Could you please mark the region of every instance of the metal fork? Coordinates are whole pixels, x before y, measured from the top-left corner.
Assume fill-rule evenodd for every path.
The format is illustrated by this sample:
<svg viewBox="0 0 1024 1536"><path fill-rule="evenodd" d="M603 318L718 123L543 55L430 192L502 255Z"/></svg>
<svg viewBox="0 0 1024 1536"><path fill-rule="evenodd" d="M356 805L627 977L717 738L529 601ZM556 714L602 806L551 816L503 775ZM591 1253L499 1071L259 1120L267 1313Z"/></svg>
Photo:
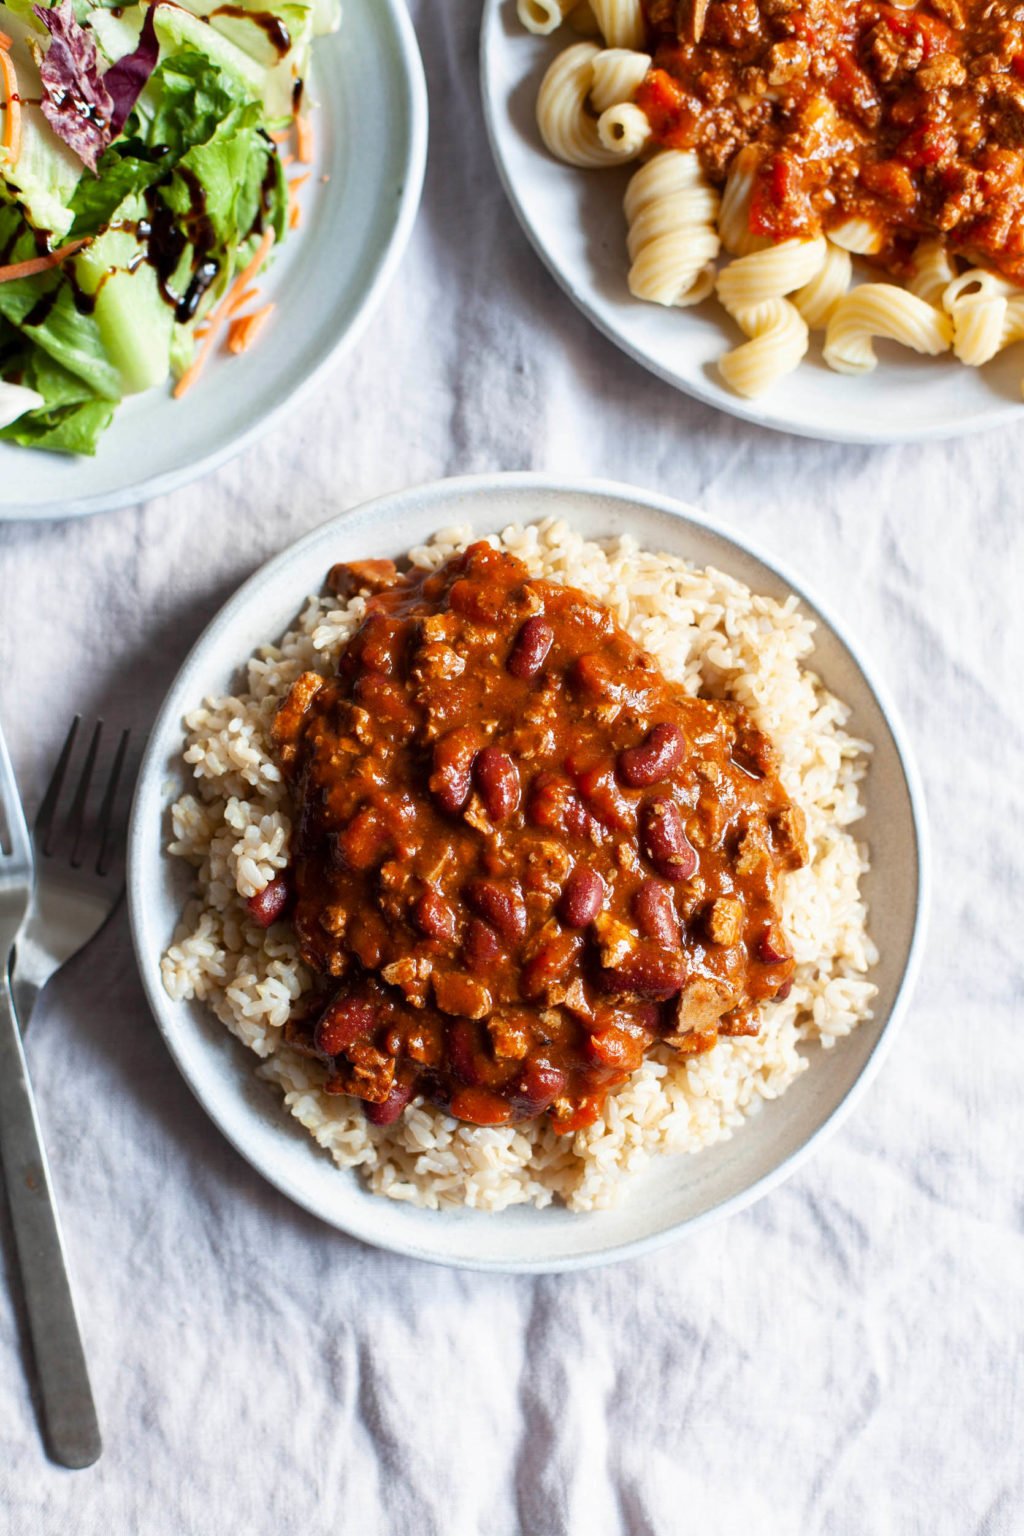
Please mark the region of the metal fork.
<svg viewBox="0 0 1024 1536"><path fill-rule="evenodd" d="M95 819L88 816L89 793L102 746L103 721L96 722L63 824L57 815L82 718L75 715L35 822L36 887L33 902L20 934L11 971L11 984L17 1014L23 1033L27 1028L39 994L53 974L93 938L116 904L123 888L124 858L124 823L131 780L124 772L130 738L130 731L121 732Z"/></svg>
<svg viewBox="0 0 1024 1536"><path fill-rule="evenodd" d="M0 841L0 1154L24 1287L28 1323L39 1378L47 1440L54 1458L74 1468L91 1465L101 1453L101 1440L68 1273L67 1262L50 1175L8 979L8 957L30 903L33 884L33 856L6 744L0 731L0 805L7 827L6 846Z"/></svg>

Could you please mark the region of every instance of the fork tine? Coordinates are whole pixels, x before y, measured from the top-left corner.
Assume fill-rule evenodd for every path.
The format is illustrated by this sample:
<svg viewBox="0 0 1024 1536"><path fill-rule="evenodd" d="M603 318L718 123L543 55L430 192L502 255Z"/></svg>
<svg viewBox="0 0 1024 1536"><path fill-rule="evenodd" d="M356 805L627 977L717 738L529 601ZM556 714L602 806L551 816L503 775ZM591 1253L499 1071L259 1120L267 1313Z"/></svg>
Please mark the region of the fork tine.
<svg viewBox="0 0 1024 1536"><path fill-rule="evenodd" d="M99 748L103 725L101 718L96 724L88 749L68 817L67 827L71 842L70 866L74 869L80 868L83 861L82 840L87 798Z"/></svg>
<svg viewBox="0 0 1024 1536"><path fill-rule="evenodd" d="M112 827L118 787L126 756L131 732L126 728L122 733L111 770L99 816L98 829L100 844L96 867L96 873L102 877L109 872L109 857L113 851Z"/></svg>
<svg viewBox="0 0 1024 1536"><path fill-rule="evenodd" d="M6 846L0 838L0 857L8 856L22 864L31 865L31 852L27 828L14 774L2 730L0 730L0 806L3 810L7 833Z"/></svg>
<svg viewBox="0 0 1024 1536"><path fill-rule="evenodd" d="M68 765L72 754L81 716L76 714L73 720L59 758L39 809L35 824L35 831L43 854L48 857L52 851L52 838L56 811Z"/></svg>

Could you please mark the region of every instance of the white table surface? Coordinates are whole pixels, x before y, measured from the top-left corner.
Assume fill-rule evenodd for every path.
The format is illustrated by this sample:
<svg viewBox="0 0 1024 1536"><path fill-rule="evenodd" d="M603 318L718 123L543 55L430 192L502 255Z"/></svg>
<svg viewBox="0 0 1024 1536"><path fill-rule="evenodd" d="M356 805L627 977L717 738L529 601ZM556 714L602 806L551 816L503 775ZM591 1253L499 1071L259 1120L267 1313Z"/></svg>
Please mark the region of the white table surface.
<svg viewBox="0 0 1024 1536"><path fill-rule="evenodd" d="M1024 574L1020 428L958 443L870 450L810 443L748 428L683 399L624 359L576 314L525 244L496 184L483 135L476 80L477 7L421 0L413 7L428 68L433 117L426 199L404 268L365 337L303 414L211 479L145 506L72 524L0 526L0 711L28 802L35 802L74 710L144 727L197 631L256 564L331 513L381 492L460 471L524 468L621 478L693 501L787 558L868 643L905 713L923 768L934 832L936 888L930 939L919 994L880 1080L857 1115L801 1174L750 1211L651 1258L565 1278L483 1277L431 1268L368 1250L317 1223L260 1181L208 1122L172 1066L142 999L123 915L47 995L30 1033L29 1054L73 1253L106 1449L95 1468L71 1474L45 1461L25 1373L5 1214L0 1237L0 1517L1 1536L208 1536L220 1532L430 1536L592 1536L741 1533L999 1536L1024 1530L1024 927L1022 891Z"/></svg>

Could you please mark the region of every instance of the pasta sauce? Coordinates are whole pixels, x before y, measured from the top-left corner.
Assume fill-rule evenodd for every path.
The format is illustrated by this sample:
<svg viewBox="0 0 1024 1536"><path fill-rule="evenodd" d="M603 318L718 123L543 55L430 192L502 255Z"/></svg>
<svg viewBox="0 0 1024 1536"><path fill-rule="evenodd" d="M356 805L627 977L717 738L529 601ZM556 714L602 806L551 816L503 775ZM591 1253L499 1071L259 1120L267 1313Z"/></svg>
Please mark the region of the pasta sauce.
<svg viewBox="0 0 1024 1536"><path fill-rule="evenodd" d="M780 876L805 860L803 821L779 781L772 747L737 705L693 697L669 683L602 606L578 590L531 578L522 562L479 543L434 572L399 573L373 563L337 569L335 581L371 590L364 619L340 658L335 679L303 673L275 719L274 740L296 802L290 881L301 954L319 978L319 1001L287 1030L290 1043L325 1064L327 1091L360 1096L375 1124L392 1122L416 1093L473 1123L496 1124L548 1114L558 1131L591 1124L610 1088L626 1080L659 1038L684 1053L706 1052L721 1036L758 1033L758 1005L788 991L794 963L781 926Z"/></svg>
<svg viewBox="0 0 1024 1536"><path fill-rule="evenodd" d="M755 167L749 230L774 242L837 231L852 221L867 221L876 241L857 246L895 273L906 274L914 244L923 237L942 237L951 251L1024 283L1024 9L1001 0L940 0L912 9L863 0L646 0L648 47L654 62L635 99L652 124L654 145L697 151L711 180L722 183L737 152L749 146Z"/></svg>

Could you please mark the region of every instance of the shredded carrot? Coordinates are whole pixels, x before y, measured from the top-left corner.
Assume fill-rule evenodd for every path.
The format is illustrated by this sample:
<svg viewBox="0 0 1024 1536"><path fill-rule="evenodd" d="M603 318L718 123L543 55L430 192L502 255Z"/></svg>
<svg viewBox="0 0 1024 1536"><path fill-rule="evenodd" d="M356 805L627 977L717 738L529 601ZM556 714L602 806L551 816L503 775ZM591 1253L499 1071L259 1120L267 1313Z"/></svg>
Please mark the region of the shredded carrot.
<svg viewBox="0 0 1024 1536"><path fill-rule="evenodd" d="M264 263L274 242L274 233L272 228L265 231L255 254L243 272L236 278L222 301L207 317L207 329L195 359L179 380L173 391L174 398L181 398L197 379L209 355L224 320L228 319L237 305L239 296L245 291Z"/></svg>
<svg viewBox="0 0 1024 1536"><path fill-rule="evenodd" d="M1 31L0 32L0 49L9 50L13 45L13 40L9 35Z"/></svg>
<svg viewBox="0 0 1024 1536"><path fill-rule="evenodd" d="M300 114L295 119L296 151L297 159L303 163L311 163L313 158L313 134L308 118Z"/></svg>
<svg viewBox="0 0 1024 1536"><path fill-rule="evenodd" d="M276 144L280 144L285 142L291 137L291 129L285 130L272 131L269 135L270 139Z"/></svg>
<svg viewBox="0 0 1024 1536"><path fill-rule="evenodd" d="M90 243L89 239L79 239L43 256L0 267L0 283L36 275L58 265L85 246Z"/></svg>
<svg viewBox="0 0 1024 1536"><path fill-rule="evenodd" d="M297 229L301 221L301 209L298 203L297 195L301 188L310 178L312 172L306 172L292 179L288 184L288 227L292 230Z"/></svg>
<svg viewBox="0 0 1024 1536"><path fill-rule="evenodd" d="M22 126L21 119L21 106L18 91L18 83L12 59L8 51L11 40L7 39L6 43L0 48L0 73L6 98L6 107L2 137L0 141L8 153L8 160L11 165L16 163L20 155Z"/></svg>
<svg viewBox="0 0 1024 1536"><path fill-rule="evenodd" d="M232 303L231 308L231 314L236 313L239 309L259 296L259 289L254 286L245 288Z"/></svg>
<svg viewBox="0 0 1024 1536"><path fill-rule="evenodd" d="M291 166L295 161L295 154L289 153L280 157L282 167L287 168Z"/></svg>
<svg viewBox="0 0 1024 1536"><path fill-rule="evenodd" d="M259 296L259 290L257 286L250 286L233 298L226 297L224 301L225 308L222 318L227 318L232 315ZM196 340L202 340L209 328L211 315L207 315L196 324L194 333Z"/></svg>
<svg viewBox="0 0 1024 1536"><path fill-rule="evenodd" d="M233 318L229 324L227 345L229 350L234 356L244 351L255 342L267 323L275 307L274 303L268 303L249 315Z"/></svg>

